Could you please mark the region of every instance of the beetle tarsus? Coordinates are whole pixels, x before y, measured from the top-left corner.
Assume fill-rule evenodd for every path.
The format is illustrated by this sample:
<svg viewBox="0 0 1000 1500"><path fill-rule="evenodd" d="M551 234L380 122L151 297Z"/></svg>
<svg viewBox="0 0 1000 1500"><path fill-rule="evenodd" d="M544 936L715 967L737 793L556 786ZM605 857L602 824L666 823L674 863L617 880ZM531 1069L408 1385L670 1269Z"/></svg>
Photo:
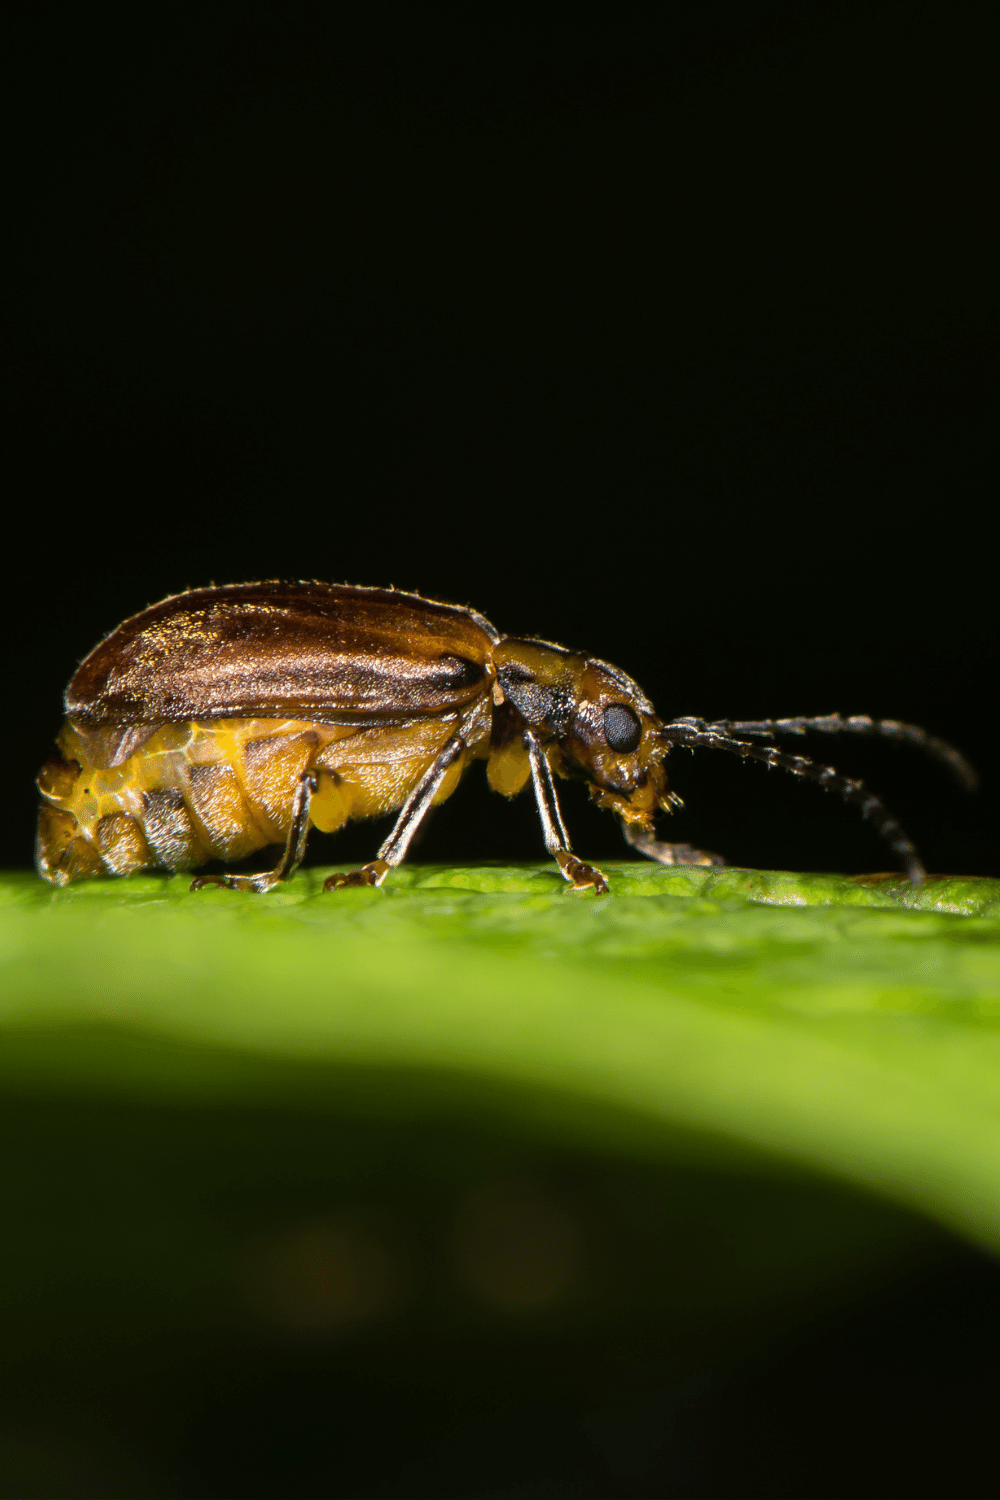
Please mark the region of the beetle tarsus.
<svg viewBox="0 0 1000 1500"><path fill-rule="evenodd" d="M577 890L593 889L597 895L609 893L610 888L606 877L600 869L579 859L563 848L556 855L556 860L565 879Z"/></svg>
<svg viewBox="0 0 1000 1500"><path fill-rule="evenodd" d="M668 866L684 865L721 866L727 863L724 857L714 853L697 849L686 843L673 844L658 840L652 830L641 825L622 823L622 830L627 843L646 856Z"/></svg>
<svg viewBox="0 0 1000 1500"><path fill-rule="evenodd" d="M323 887L324 893L343 888L376 887L381 885L390 868L389 864L384 859L375 859L358 870L342 873L334 873L325 880Z"/></svg>
<svg viewBox="0 0 1000 1500"><path fill-rule="evenodd" d="M198 877L191 882L190 891L195 892L209 886L215 886L245 892L265 894L283 881L286 877L276 872L265 872L257 875L210 875Z"/></svg>

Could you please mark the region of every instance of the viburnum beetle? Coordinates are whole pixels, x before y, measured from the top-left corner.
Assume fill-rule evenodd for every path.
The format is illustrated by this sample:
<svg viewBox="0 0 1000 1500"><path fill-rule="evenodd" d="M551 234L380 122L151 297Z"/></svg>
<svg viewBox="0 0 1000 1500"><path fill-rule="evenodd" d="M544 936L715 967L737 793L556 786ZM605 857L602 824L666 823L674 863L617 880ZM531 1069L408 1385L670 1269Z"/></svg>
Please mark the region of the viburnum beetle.
<svg viewBox="0 0 1000 1500"><path fill-rule="evenodd" d="M303 858L310 825L331 833L349 821L399 809L395 826L374 860L350 874L333 874L324 887L379 884L402 859L429 808L451 796L470 760L485 758L490 785L510 798L532 781L546 847L573 888L608 891L603 872L574 855L559 807L554 777L584 779L598 805L616 813L631 846L664 864L722 864L717 856L656 839L653 815L680 805L667 783L665 759L672 746L718 749L807 777L860 807L918 884L924 872L913 844L883 803L860 782L766 742L811 731L882 736L910 743L944 762L964 785L972 787L976 775L958 751L911 724L839 715L739 722L659 718L637 684L614 666L544 641L504 636L472 609L431 601L407 592L311 582L266 582L196 590L166 599L122 624L81 663L65 694L66 719L55 755L42 770L36 865L43 878L57 885L98 874L125 875L147 868L192 871L212 859L238 861L269 844L284 845L278 865L267 873L202 876L192 888L212 883L261 894L290 877Z"/></svg>

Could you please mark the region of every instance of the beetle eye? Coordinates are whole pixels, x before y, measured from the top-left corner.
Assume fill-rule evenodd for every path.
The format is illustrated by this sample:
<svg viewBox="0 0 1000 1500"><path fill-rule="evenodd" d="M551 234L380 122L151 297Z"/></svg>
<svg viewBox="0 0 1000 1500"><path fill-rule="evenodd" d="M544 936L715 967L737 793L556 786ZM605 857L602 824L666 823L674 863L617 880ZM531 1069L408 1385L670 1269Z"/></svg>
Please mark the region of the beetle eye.
<svg viewBox="0 0 1000 1500"><path fill-rule="evenodd" d="M627 704L616 703L608 705L604 712L603 719L605 737L610 750L621 753L631 753L638 747L643 732L639 718Z"/></svg>

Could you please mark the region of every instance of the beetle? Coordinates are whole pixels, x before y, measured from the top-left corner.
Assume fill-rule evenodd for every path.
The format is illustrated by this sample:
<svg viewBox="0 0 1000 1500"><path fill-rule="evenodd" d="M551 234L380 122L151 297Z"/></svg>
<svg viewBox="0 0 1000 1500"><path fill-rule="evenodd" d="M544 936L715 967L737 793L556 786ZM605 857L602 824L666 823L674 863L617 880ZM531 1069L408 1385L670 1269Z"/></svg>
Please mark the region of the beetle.
<svg viewBox="0 0 1000 1500"><path fill-rule="evenodd" d="M913 725L861 716L711 722L696 718L660 719L638 685L613 665L545 641L502 635L477 611L392 589L273 581L193 590L166 599L123 623L84 659L65 692L66 719L54 754L39 774L38 872L53 885L102 874L125 875L148 867L187 872L213 859L237 861L272 843L284 845L276 868L259 874L201 875L191 889L211 884L263 894L290 877L303 859L310 825L331 833L349 820L399 809L396 824L372 861L352 873L331 875L323 888L379 884L402 859L428 810L451 795L470 761L485 758L492 789L512 798L531 780L547 849L572 888L607 892L604 873L573 854L556 793L555 777L583 779L598 805L615 813L631 846L663 864L723 864L718 856L656 838L653 814L681 805L668 783L664 760L673 746L721 750L814 780L860 808L918 884L924 873L914 845L883 803L860 782L767 742L810 732L883 736L915 745L944 763L969 788L976 775L958 751Z"/></svg>

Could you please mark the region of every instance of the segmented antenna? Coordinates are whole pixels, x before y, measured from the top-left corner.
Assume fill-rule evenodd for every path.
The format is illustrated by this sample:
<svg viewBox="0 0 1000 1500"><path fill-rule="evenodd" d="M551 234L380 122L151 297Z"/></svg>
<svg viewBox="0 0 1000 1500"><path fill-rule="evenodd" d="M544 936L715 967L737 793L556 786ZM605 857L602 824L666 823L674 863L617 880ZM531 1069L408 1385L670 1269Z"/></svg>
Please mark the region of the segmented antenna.
<svg viewBox="0 0 1000 1500"><path fill-rule="evenodd" d="M832 734L852 734L886 738L911 745L945 765L960 785L967 791L975 791L979 781L977 772L961 753L954 747L917 726L889 719L875 719L862 715L845 717L835 713L831 715L750 721L712 721L711 728L726 734L777 737L817 732ZM682 721L701 724L703 720Z"/></svg>
<svg viewBox="0 0 1000 1500"><path fill-rule="evenodd" d="M872 822L876 831L900 859L911 882L920 887L926 873L915 847L898 821L875 794L860 781L843 776L831 767L825 767L804 757L788 754L775 748L734 738L727 731L738 726L687 718L676 720L663 726L659 734L668 744L720 750L782 769L816 782L826 790L836 792L845 802L858 805L863 818ZM775 731L759 729L758 733L771 733Z"/></svg>

